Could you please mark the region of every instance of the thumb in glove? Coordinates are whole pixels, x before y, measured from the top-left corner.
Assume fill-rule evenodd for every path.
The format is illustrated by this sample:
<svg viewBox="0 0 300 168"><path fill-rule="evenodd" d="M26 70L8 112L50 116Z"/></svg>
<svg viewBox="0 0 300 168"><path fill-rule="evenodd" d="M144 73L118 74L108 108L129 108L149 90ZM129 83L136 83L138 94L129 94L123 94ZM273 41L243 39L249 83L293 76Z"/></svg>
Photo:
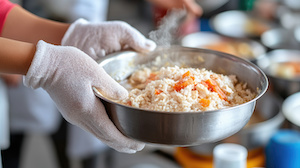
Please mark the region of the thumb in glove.
<svg viewBox="0 0 300 168"><path fill-rule="evenodd" d="M64 36L61 43L64 46L75 46L89 55L96 61L100 59L101 57L114 52L122 50L122 49L131 48L139 52L148 52L153 50L156 48L156 44L152 41L144 37L141 33L131 26L125 22L121 21L110 21L98 23L90 23L83 19L79 19L71 24Z"/></svg>
<svg viewBox="0 0 300 168"><path fill-rule="evenodd" d="M144 148L145 144L125 137L115 126L109 118L102 103L94 94L92 88L94 86L104 95L112 99L122 99L126 98L128 94L127 90L120 85L115 81L91 58L83 52L74 47L66 46L55 46L40 40L37 45L37 49L29 69L24 79L24 84L29 87L36 88L41 87L47 91L56 104L63 117L69 122L78 126L91 133L108 145L118 151L128 153L134 153Z"/></svg>

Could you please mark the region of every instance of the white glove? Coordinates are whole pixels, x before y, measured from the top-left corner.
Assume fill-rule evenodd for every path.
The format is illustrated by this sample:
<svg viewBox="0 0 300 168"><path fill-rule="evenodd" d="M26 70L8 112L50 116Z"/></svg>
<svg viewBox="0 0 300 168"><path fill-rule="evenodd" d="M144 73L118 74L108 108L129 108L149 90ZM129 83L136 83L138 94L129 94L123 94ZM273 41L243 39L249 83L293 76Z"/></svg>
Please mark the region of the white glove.
<svg viewBox="0 0 300 168"><path fill-rule="evenodd" d="M122 50L122 49L131 48L139 52L146 52L154 50L156 48L156 44L152 41L146 38L138 31L125 22L119 21L111 21L96 23L90 23L83 19L79 19L71 24L64 36L62 40L61 45L66 46L72 46L76 47L80 49L92 57L96 61L100 59L101 57L114 52Z"/></svg>
<svg viewBox="0 0 300 168"><path fill-rule="evenodd" d="M109 118L102 103L93 93L92 86L94 86L106 96L113 99L125 99L128 95L128 91L115 81L91 58L83 52L74 47L66 46L55 46L40 40L37 45L37 49L30 67L24 79L24 83L27 87L36 88L41 87L47 91L56 104L59 110L67 121L80 127L93 134L109 146L120 152L131 153L144 149L145 144L125 137L115 126Z"/></svg>

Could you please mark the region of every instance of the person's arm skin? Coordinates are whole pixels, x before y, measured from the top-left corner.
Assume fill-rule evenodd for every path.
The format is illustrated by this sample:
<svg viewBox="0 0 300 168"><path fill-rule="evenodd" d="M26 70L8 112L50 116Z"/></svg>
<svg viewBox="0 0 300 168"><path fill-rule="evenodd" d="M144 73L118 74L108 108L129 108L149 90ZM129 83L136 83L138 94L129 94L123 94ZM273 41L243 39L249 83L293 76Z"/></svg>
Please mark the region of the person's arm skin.
<svg viewBox="0 0 300 168"><path fill-rule="evenodd" d="M9 13L3 28L1 36L7 38L36 44L39 40L43 40L49 43L60 45L63 37L69 26L69 24L65 23L57 22L45 19L37 16L27 11L19 6L15 6Z"/></svg>
<svg viewBox="0 0 300 168"><path fill-rule="evenodd" d="M6 73L19 74L25 75L27 72L30 66L32 60L34 56L36 48L36 45L31 43L22 42L5 38L0 37L0 72Z"/></svg>
<svg viewBox="0 0 300 168"><path fill-rule="evenodd" d="M203 12L203 10L200 5L199 5L194 1L196 0L147 0L154 4L160 7L162 7L166 9L179 8L183 8L185 7L189 13L193 13L192 14L197 16L201 16Z"/></svg>

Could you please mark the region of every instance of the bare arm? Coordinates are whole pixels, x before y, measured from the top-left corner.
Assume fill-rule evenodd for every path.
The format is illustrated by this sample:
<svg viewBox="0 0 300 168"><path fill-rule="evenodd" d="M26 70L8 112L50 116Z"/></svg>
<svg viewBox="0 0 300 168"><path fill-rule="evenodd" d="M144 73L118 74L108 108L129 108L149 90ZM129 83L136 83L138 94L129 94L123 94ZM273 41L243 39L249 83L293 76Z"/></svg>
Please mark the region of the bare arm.
<svg viewBox="0 0 300 168"><path fill-rule="evenodd" d="M157 6L162 7L167 9L178 8L183 8L185 7L189 13L193 13L192 14L197 16L201 16L203 12L203 10L200 5L199 5L194 1L196 0L147 0Z"/></svg>
<svg viewBox="0 0 300 168"><path fill-rule="evenodd" d="M17 41L0 37L0 72L7 73L21 74L24 75L26 74L30 66L32 60L35 53L36 48L35 44Z"/></svg>
<svg viewBox="0 0 300 168"><path fill-rule="evenodd" d="M8 15L2 31L2 37L32 43L36 44L39 40L43 40L50 43L59 45L64 34L68 28L69 24L57 22L46 19L41 18L27 11L21 7L17 6L12 9Z"/></svg>

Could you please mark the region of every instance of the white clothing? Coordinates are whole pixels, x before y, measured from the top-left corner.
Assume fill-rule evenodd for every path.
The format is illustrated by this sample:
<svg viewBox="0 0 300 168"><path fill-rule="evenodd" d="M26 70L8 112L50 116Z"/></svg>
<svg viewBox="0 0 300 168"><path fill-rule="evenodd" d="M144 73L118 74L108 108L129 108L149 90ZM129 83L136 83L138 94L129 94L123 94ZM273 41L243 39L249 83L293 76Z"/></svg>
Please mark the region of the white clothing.
<svg viewBox="0 0 300 168"><path fill-rule="evenodd" d="M7 91L8 91L10 112L10 124L11 132L14 133L22 132L29 133L39 133L50 134L56 132L58 128L61 121L61 116L56 107L54 103L50 97L47 92L42 89L38 89L34 90L30 88L26 87L22 83L17 87L9 87Z"/></svg>
<svg viewBox="0 0 300 168"><path fill-rule="evenodd" d="M68 157L75 159L85 158L108 148L108 146L101 142L101 141L91 134L74 125L69 124L67 130L68 128L67 135L67 153Z"/></svg>
<svg viewBox="0 0 300 168"><path fill-rule="evenodd" d="M7 149L9 146L9 110L8 99L6 90L6 86L2 80L1 78L0 80L0 152L2 148L3 149ZM0 160L1 162L1 158L0 156Z"/></svg>
<svg viewBox="0 0 300 168"><path fill-rule="evenodd" d="M66 21L67 22L71 23L78 19L79 18L83 18L91 22L98 22L106 20L107 16L108 6L109 1L107 0L25 0L24 7L28 10L42 17L49 18L53 18L62 19Z"/></svg>

